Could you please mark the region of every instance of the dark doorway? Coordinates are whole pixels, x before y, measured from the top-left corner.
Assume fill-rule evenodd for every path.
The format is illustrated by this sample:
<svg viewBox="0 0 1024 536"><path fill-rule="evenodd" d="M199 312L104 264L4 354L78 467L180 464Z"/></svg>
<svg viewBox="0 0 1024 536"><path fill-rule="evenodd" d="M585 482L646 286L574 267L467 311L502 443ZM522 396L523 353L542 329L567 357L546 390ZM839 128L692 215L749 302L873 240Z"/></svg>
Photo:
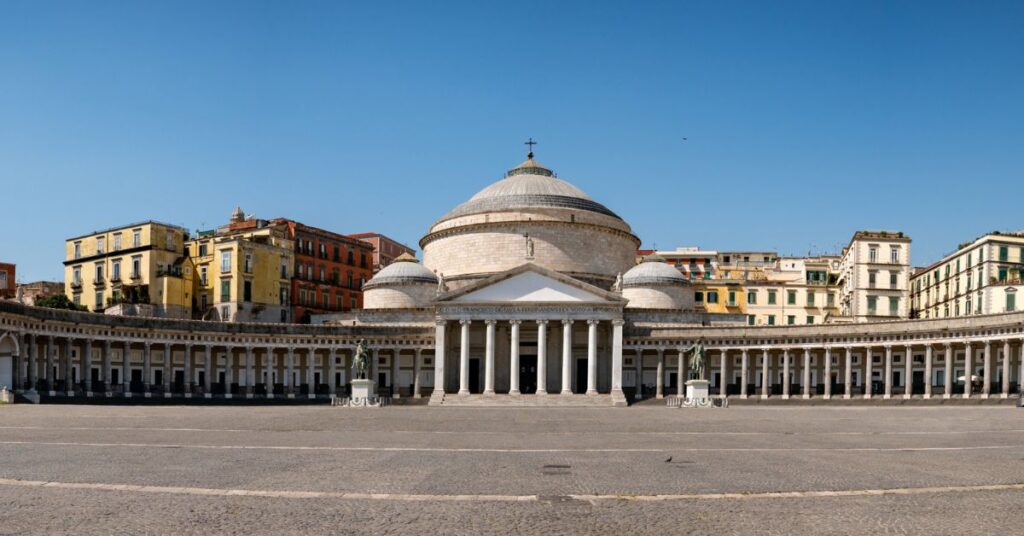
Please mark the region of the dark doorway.
<svg viewBox="0 0 1024 536"><path fill-rule="evenodd" d="M161 370L156 370L155 373L154 381L154 385L162 385L163 383L163 371Z"/></svg>
<svg viewBox="0 0 1024 536"><path fill-rule="evenodd" d="M536 393L537 389L537 356L520 356L520 363L519 380L520 392L524 394L531 394Z"/></svg>
<svg viewBox="0 0 1024 536"><path fill-rule="evenodd" d="M205 386L206 384L205 379L206 381L206 372L204 371L199 371L198 374L198 385L201 386Z"/></svg>
<svg viewBox="0 0 1024 536"><path fill-rule="evenodd" d="M576 379L574 392L578 394L586 392L588 387L587 382L587 360L583 359L578 359L576 362Z"/></svg>
<svg viewBox="0 0 1024 536"><path fill-rule="evenodd" d="M184 371L178 370L174 372L174 380L173 391L181 394L184 390Z"/></svg>
<svg viewBox="0 0 1024 536"><path fill-rule="evenodd" d="M676 372L669 372L669 381L668 388L670 391L674 391L677 389L678 375Z"/></svg>
<svg viewBox="0 0 1024 536"><path fill-rule="evenodd" d="M720 372L715 372L713 376L714 387L717 388L715 389L720 388L722 380L722 377Z"/></svg>
<svg viewBox="0 0 1024 536"><path fill-rule="evenodd" d="M480 393L480 359L476 358L469 359L469 389L471 393Z"/></svg>
<svg viewBox="0 0 1024 536"><path fill-rule="evenodd" d="M913 371L912 376L912 394L923 394L925 389L925 382L924 371Z"/></svg>
<svg viewBox="0 0 1024 536"><path fill-rule="evenodd" d="M116 385L120 384L120 371L116 368L111 370L111 385Z"/></svg>
<svg viewBox="0 0 1024 536"><path fill-rule="evenodd" d="M91 371L90 380L94 385L99 383L100 381L100 369L98 368L92 368Z"/></svg>
<svg viewBox="0 0 1024 536"><path fill-rule="evenodd" d="M143 371L138 369L132 369L131 372L130 388L130 392L139 392L144 388L143 379Z"/></svg>

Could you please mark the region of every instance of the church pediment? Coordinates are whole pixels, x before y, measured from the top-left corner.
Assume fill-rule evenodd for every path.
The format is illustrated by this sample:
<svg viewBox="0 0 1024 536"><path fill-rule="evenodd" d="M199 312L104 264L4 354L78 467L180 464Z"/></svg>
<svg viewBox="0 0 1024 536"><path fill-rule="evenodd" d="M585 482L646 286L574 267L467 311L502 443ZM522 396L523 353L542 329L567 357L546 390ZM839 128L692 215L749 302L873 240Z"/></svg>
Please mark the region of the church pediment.
<svg viewBox="0 0 1024 536"><path fill-rule="evenodd" d="M530 264L526 264L510 271L500 274L441 297L438 301L448 303L511 303L518 302L541 303L613 303L622 301L620 296L555 272Z"/></svg>

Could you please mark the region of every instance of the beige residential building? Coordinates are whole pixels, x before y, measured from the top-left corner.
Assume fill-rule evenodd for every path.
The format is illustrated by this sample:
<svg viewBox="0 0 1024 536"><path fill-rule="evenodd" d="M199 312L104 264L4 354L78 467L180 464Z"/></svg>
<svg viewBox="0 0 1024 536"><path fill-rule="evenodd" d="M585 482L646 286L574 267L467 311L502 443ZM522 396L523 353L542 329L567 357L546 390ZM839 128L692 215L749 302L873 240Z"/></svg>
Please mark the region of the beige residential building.
<svg viewBox="0 0 1024 536"><path fill-rule="evenodd" d="M971 241L960 244L957 250L928 267L917 269L911 279L912 318L940 318L1019 311L1017 295L1024 277L1024 232L1011 233L990 233Z"/></svg>
<svg viewBox="0 0 1024 536"><path fill-rule="evenodd" d="M133 305L148 305L152 315L176 318L188 318L192 310L191 266L184 252L184 244L188 237L188 231L180 227L153 221L106 229L66 240L65 271L65 293L76 304L87 307L91 311L105 311L110 305L119 310L122 303Z"/></svg>
<svg viewBox="0 0 1024 536"><path fill-rule="evenodd" d="M885 231L857 231L844 251L840 260L838 284L840 292L840 317L844 320L858 322L890 320L910 317L909 290L910 269L909 264L911 239L901 232Z"/></svg>
<svg viewBox="0 0 1024 536"><path fill-rule="evenodd" d="M839 290L836 284L840 258L833 256L804 257L791 257L777 258L773 265L764 267L759 271L760 279L750 279L745 282L745 310L748 325L811 325L834 321L839 314Z"/></svg>

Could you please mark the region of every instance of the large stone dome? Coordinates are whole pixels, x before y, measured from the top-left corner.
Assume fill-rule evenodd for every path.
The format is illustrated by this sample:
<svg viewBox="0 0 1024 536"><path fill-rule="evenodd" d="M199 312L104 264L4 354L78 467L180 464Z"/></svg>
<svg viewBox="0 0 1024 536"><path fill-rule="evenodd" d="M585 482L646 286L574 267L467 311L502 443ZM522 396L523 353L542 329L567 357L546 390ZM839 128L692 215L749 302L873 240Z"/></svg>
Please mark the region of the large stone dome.
<svg viewBox="0 0 1024 536"><path fill-rule="evenodd" d="M537 162L531 153L527 160L506 173L502 179L491 184L437 220L420 242L424 255L424 264L434 272L441 273L454 288L530 262L604 288L609 288L616 276L632 267L639 241L627 223L612 211L569 182L561 179L551 170Z"/></svg>

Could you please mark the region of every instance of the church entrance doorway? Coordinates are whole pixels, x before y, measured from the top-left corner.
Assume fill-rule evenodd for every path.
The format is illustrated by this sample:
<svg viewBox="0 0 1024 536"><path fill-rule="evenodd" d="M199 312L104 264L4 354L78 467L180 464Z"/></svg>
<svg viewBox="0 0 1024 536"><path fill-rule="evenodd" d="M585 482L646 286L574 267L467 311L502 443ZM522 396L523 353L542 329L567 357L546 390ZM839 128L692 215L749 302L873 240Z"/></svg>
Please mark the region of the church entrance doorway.
<svg viewBox="0 0 1024 536"><path fill-rule="evenodd" d="M587 382L587 359L578 359L576 362L576 379L574 393L580 394L585 393L588 387Z"/></svg>
<svg viewBox="0 0 1024 536"><path fill-rule="evenodd" d="M480 385L480 358L471 358L469 361L469 388L470 392L475 394L481 392Z"/></svg>
<svg viewBox="0 0 1024 536"><path fill-rule="evenodd" d="M537 375L536 377L537 356L520 356L520 363L519 380L520 392L524 394L531 394L536 393L537 387L536 383Z"/></svg>

